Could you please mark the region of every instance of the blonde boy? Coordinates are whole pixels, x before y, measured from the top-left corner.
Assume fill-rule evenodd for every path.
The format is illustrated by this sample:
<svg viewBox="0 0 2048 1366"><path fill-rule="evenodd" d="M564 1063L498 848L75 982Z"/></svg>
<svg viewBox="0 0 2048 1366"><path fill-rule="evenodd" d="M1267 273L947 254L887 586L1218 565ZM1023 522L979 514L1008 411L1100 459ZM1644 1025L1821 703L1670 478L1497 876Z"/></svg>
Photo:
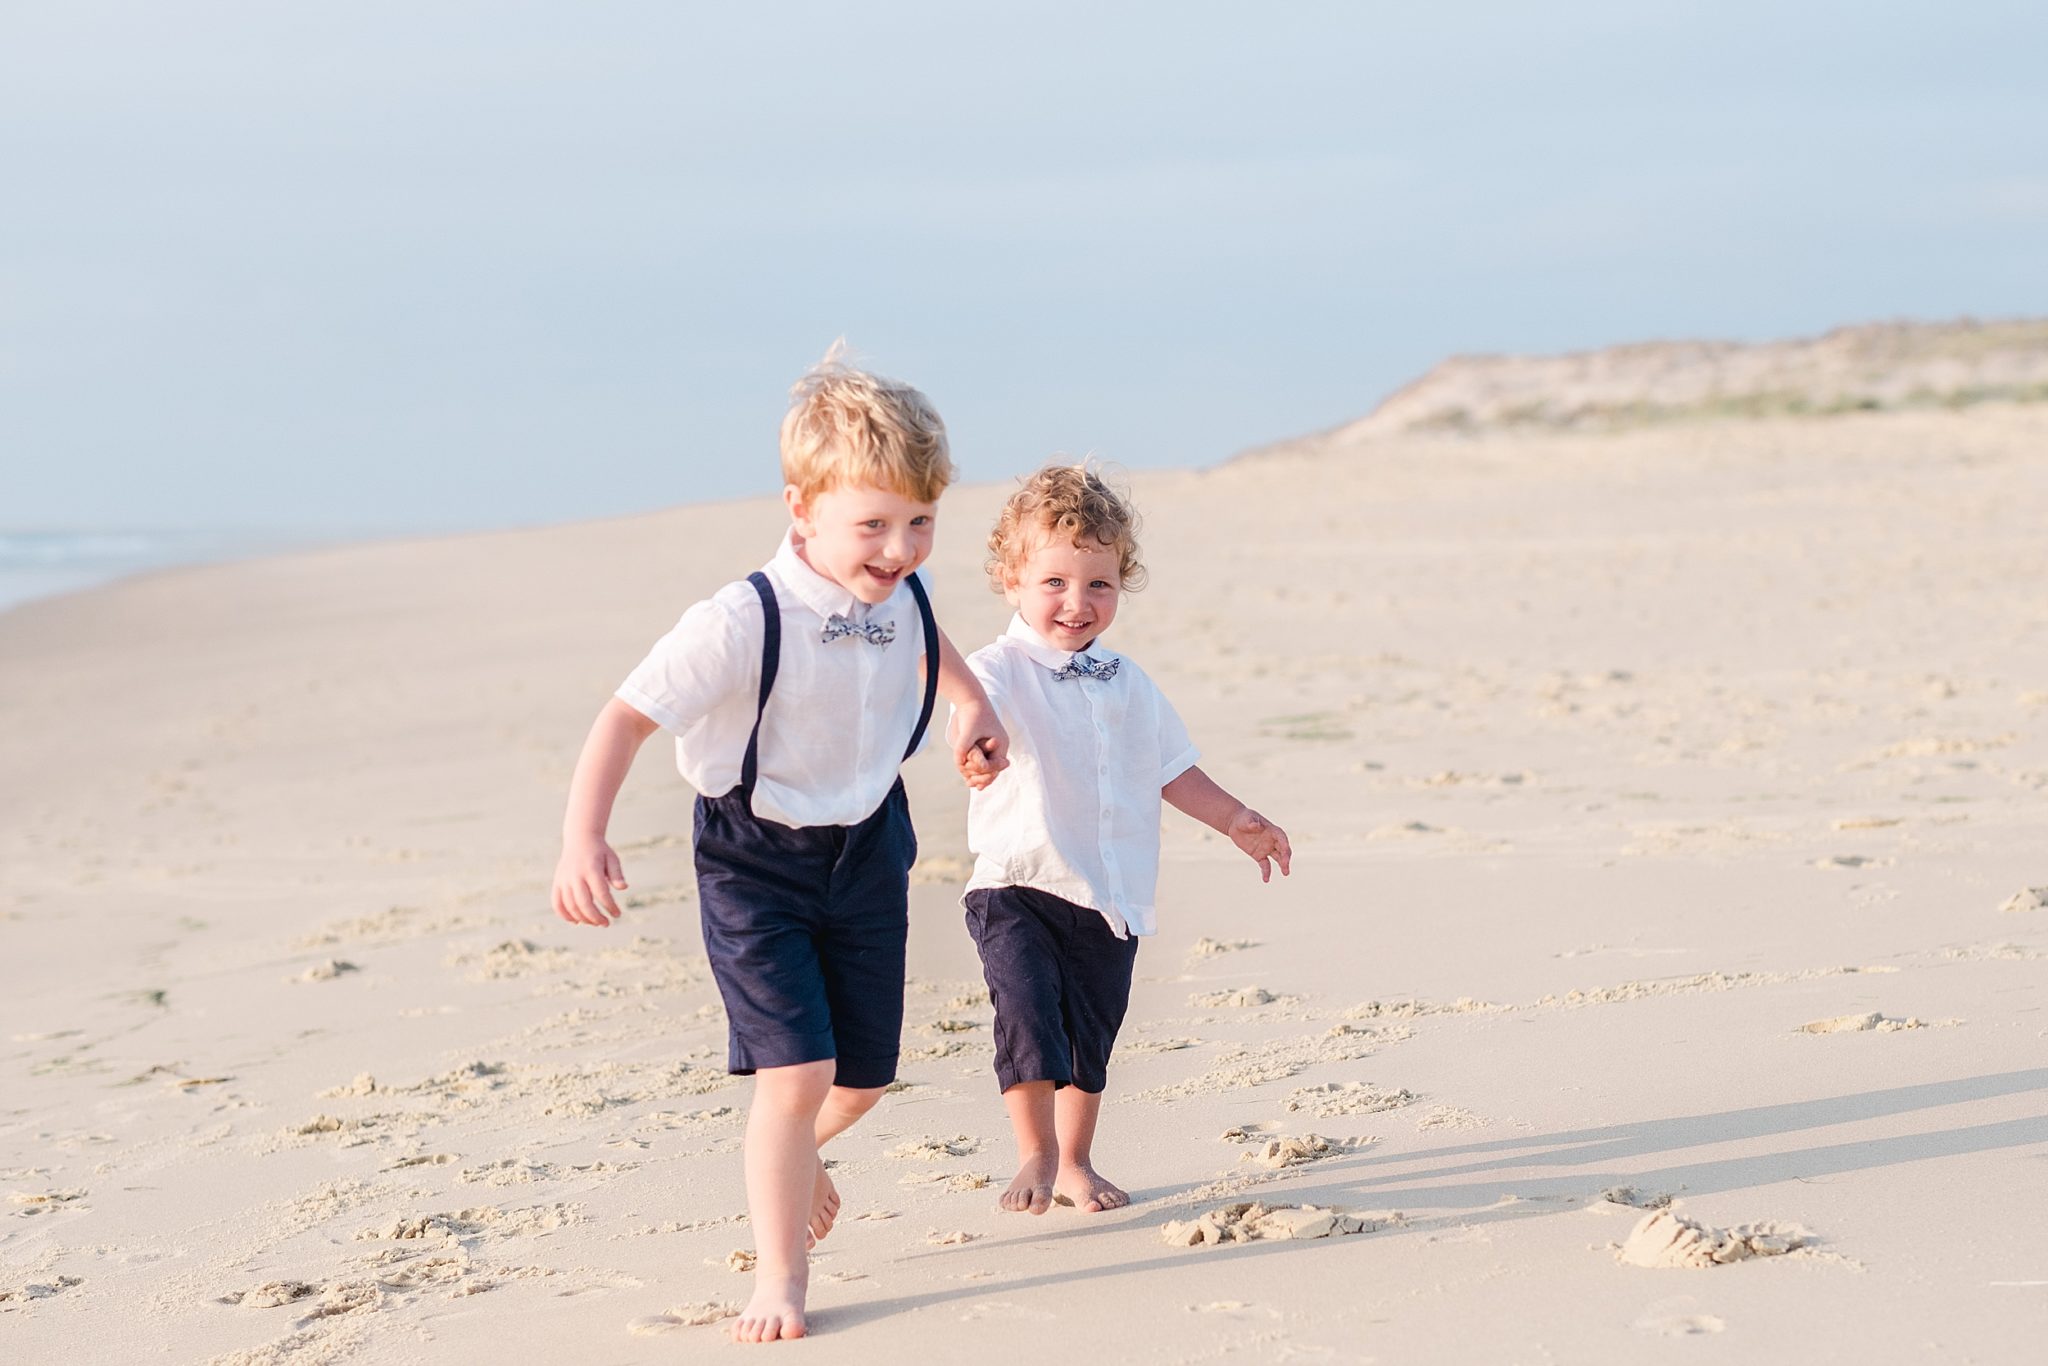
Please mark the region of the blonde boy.
<svg viewBox="0 0 2048 1366"><path fill-rule="evenodd" d="M937 692L958 708L959 752L1003 754L1008 742L977 682L934 623L918 569L931 551L937 501L953 475L944 425L922 393L841 363L837 348L796 384L780 438L790 528L767 566L692 606L623 683L594 723L572 780L553 898L562 919L603 928L621 915L612 893L628 885L605 834L614 800L639 745L661 727L676 734L679 769L696 789L695 856L705 946L729 1019L729 1070L756 1076L745 1141L746 1186L758 1257L754 1295L733 1329L742 1342L803 1337L809 1244L829 1232L840 1204L818 1149L872 1107L896 1073L903 999L908 875L916 847L898 766L922 741Z"/></svg>
<svg viewBox="0 0 2048 1366"><path fill-rule="evenodd" d="M1086 467L1054 465L1037 472L1009 501L988 541L990 582L1017 610L1006 633L967 661L1011 733L1010 771L970 797L969 842L978 859L963 899L995 1010L996 1071L1020 1150L1020 1171L999 1201L1003 1209L1042 1214L1057 1200L1090 1212L1128 1205L1129 1195L1093 1169L1092 1146L1111 1050L1127 1006L1138 939L1153 933L1162 800L1228 836L1270 879L1273 862L1287 875L1292 854L1286 835L1196 768L1197 751L1169 701L1135 663L1100 644L1116 617L1122 594L1142 585L1134 511L1098 474ZM981 724L972 713L961 712L956 724Z"/></svg>

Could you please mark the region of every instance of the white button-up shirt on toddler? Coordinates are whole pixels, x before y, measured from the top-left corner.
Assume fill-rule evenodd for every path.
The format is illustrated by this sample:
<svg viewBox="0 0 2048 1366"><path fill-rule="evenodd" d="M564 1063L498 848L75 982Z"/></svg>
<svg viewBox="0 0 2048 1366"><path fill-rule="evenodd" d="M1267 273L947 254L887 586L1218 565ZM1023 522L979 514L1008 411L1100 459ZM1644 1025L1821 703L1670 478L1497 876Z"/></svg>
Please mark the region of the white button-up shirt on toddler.
<svg viewBox="0 0 2048 1366"><path fill-rule="evenodd" d="M1158 872L1163 787L1193 766L1199 756L1179 716L1152 680L1131 661L1095 643L1077 668L1077 655L1051 646L1019 616L1000 639L967 659L1011 736L1010 765L989 787L970 795L968 839L977 861L967 889L1028 886L1100 912L1119 938L1156 933L1154 899Z"/></svg>
<svg viewBox="0 0 2048 1366"><path fill-rule="evenodd" d="M752 810L761 818L794 827L856 824L877 810L894 785L923 700L921 619L907 582L900 584L886 601L870 606L805 563L789 535L764 570L777 596L781 628L778 670L761 726ZM690 607L618 688L616 697L676 735L677 768L699 793L719 797L737 785L756 714L764 633L761 602L752 585L741 579ZM894 640L879 646L857 631L824 641L825 625L835 615L859 626L894 627Z"/></svg>

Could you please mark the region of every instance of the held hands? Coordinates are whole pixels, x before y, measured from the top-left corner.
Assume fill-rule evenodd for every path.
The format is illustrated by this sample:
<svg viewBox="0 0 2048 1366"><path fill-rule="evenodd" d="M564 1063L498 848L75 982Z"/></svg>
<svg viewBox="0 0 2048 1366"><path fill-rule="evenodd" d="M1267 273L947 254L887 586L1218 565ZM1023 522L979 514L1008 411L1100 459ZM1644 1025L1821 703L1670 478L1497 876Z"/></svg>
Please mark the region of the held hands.
<svg viewBox="0 0 2048 1366"><path fill-rule="evenodd" d="M591 836L566 841L554 878L552 896L554 912L565 921L606 928L622 913L611 892L628 888L617 854L601 836Z"/></svg>
<svg viewBox="0 0 2048 1366"><path fill-rule="evenodd" d="M1283 876L1290 875L1291 847L1285 832L1247 806L1240 806L1224 831L1237 847L1259 864L1263 881L1270 882L1273 863L1277 863Z"/></svg>
<svg viewBox="0 0 2048 1366"><path fill-rule="evenodd" d="M959 772L970 790L983 790L993 782L996 772L983 748L977 744L958 765Z"/></svg>
<svg viewBox="0 0 2048 1366"><path fill-rule="evenodd" d="M1008 764L1009 737L991 705L971 702L956 708L949 726L949 737L958 771L971 791L985 789Z"/></svg>

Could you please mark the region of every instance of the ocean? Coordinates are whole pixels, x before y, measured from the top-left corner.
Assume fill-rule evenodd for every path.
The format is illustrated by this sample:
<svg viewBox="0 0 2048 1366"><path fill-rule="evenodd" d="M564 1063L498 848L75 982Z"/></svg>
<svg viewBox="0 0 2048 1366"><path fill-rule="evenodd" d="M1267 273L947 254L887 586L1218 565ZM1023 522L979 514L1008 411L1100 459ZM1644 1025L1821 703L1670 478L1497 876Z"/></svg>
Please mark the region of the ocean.
<svg viewBox="0 0 2048 1366"><path fill-rule="evenodd" d="M73 592L144 571L181 565L229 560L306 544L307 538L245 532L125 530L51 531L0 530L0 613L30 601Z"/></svg>

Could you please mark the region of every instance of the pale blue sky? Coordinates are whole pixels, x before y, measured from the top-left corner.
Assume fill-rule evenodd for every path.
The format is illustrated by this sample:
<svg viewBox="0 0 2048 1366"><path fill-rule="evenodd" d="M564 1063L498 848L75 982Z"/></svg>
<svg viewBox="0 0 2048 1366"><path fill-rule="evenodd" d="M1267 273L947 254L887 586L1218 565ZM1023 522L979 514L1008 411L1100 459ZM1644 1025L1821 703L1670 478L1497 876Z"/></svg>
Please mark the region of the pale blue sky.
<svg viewBox="0 0 2048 1366"><path fill-rule="evenodd" d="M5 0L0 13L0 527L131 526L417 529L555 521L770 490L783 389L837 335L934 396L970 478L1001 478L1058 452L1090 450L1132 466L1211 463L1249 445L1343 422L1448 352L1577 348L1655 336L1774 337L1875 317L2048 314L2048 9L2032 3L1061 5L466 3L235 4Z"/></svg>

